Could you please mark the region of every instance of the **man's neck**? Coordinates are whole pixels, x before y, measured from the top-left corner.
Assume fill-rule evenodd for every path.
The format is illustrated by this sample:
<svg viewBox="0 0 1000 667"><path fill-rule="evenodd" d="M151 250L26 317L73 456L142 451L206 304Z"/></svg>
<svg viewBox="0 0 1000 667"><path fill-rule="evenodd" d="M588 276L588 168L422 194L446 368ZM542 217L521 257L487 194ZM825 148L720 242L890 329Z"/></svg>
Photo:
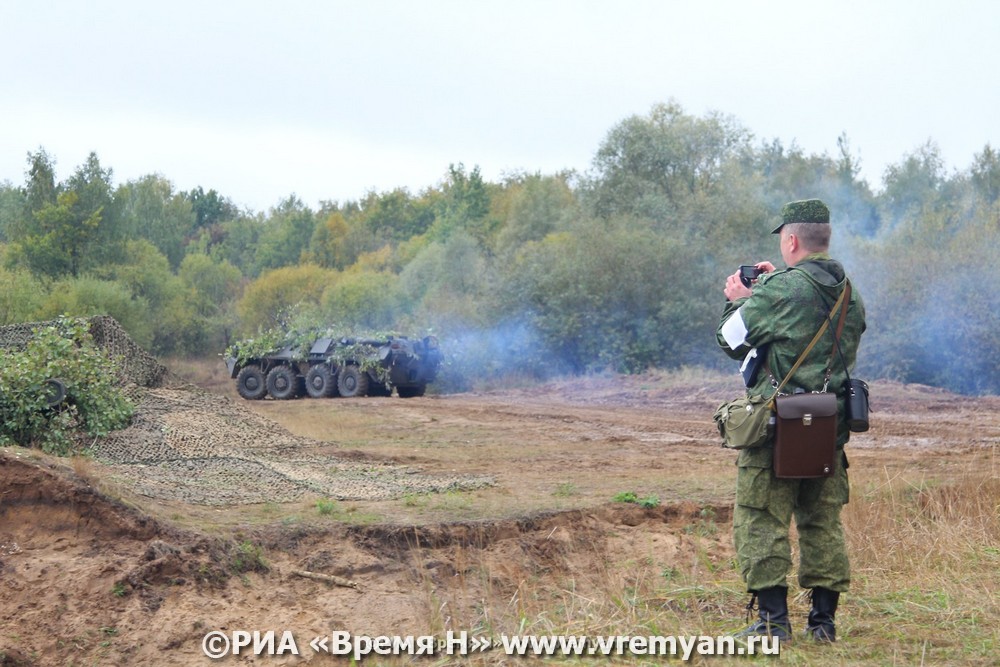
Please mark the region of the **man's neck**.
<svg viewBox="0 0 1000 667"><path fill-rule="evenodd" d="M815 260L827 260L832 259L827 251L802 251L796 254L788 264L790 268L804 261Z"/></svg>

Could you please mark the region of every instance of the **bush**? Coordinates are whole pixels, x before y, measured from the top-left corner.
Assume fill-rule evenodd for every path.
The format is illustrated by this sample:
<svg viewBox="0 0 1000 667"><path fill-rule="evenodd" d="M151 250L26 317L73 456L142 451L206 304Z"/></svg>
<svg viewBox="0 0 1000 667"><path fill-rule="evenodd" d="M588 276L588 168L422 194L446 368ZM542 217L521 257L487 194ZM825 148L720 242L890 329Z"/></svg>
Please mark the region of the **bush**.
<svg viewBox="0 0 1000 667"><path fill-rule="evenodd" d="M106 435L113 430L126 427L135 408L114 382L115 373L109 372L108 365L113 362L94 344L86 322L79 319L59 319L56 324L38 328L23 350L0 350L0 445L18 445L38 447L49 453L68 456L74 449L74 436L81 433L94 438ZM66 399L57 406L49 406L50 398L46 382L51 379L59 379L66 388Z"/></svg>
<svg viewBox="0 0 1000 667"><path fill-rule="evenodd" d="M136 343L148 349L153 339L153 316L150 310L148 300L142 297L134 297L126 283L87 276L81 276L76 278L68 278L54 283L46 299L35 315L39 319L49 319L64 315L76 317L86 317L98 315L109 315L116 319Z"/></svg>
<svg viewBox="0 0 1000 667"><path fill-rule="evenodd" d="M328 322L338 322L350 326L369 328L386 328L394 325L401 310L401 305L397 285L399 281L397 275L387 272L358 271L342 274L336 282L329 285L322 292L321 303L322 312Z"/></svg>
<svg viewBox="0 0 1000 667"><path fill-rule="evenodd" d="M252 331L262 328L271 328L283 325L294 310L304 304L317 305L324 290L329 285L335 283L338 277L338 272L311 265L285 267L270 271L248 285L243 296L236 306L244 331Z"/></svg>
<svg viewBox="0 0 1000 667"><path fill-rule="evenodd" d="M259 546L248 541L243 541L236 546L232 555L231 566L232 571L238 574L250 572L259 572L264 573L268 572L270 568L264 557L262 548Z"/></svg>
<svg viewBox="0 0 1000 667"><path fill-rule="evenodd" d="M0 324L6 325L31 320L46 298L48 291L47 286L32 277L28 272L19 270L11 271L0 268Z"/></svg>

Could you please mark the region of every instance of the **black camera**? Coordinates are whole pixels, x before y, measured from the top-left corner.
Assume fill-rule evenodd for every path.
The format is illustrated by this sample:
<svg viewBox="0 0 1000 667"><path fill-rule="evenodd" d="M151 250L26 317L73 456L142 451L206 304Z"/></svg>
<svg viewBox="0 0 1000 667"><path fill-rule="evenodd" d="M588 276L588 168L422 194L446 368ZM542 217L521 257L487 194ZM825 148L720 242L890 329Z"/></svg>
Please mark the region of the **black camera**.
<svg viewBox="0 0 1000 667"><path fill-rule="evenodd" d="M764 271L760 268L754 265L740 265L739 272L740 279L743 285L749 288L754 280L758 278Z"/></svg>

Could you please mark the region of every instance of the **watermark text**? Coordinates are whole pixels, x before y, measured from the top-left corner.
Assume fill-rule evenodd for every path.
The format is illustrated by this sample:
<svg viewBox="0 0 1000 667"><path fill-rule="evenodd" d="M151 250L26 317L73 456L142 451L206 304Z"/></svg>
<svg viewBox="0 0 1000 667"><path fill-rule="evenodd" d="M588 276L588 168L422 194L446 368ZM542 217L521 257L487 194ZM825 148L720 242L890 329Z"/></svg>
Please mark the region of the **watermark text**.
<svg viewBox="0 0 1000 667"><path fill-rule="evenodd" d="M487 651L497 651L509 656L669 656L686 661L696 656L778 655L780 648L777 638L752 635L739 643L731 636L690 635L610 636L560 635L501 635L497 637L483 637L464 631L447 631L444 636L424 635L359 635L344 631L334 631L329 634L314 636L302 645L291 631L236 630L231 632L211 631L202 638L202 651L208 658L217 659L230 655L261 656L302 655L303 651L349 657L357 661L373 655L382 656L464 656Z"/></svg>

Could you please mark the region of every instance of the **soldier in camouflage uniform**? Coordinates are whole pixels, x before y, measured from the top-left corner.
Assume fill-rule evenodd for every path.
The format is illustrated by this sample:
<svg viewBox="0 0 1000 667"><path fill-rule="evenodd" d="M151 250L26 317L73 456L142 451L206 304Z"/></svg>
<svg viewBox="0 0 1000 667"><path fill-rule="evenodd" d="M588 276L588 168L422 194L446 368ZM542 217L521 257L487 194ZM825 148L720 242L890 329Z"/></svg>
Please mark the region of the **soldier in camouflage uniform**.
<svg viewBox="0 0 1000 667"><path fill-rule="evenodd" d="M787 609L787 574L791 568L790 521L794 515L799 536L800 560L798 584L812 590L812 605L806 634L820 641L835 641L834 617L840 594L848 589L850 578L841 511L849 496L848 465L843 449L849 438L844 409L845 368L837 354L828 387L839 394L838 453L834 475L818 479L777 479L772 468L773 442L739 451L734 533L738 561L749 592L757 598L759 619L738 635L768 634L785 640L792 636ZM781 255L789 268L777 272L769 261L756 264L764 272L749 289L741 283L738 273L728 277L724 291L728 300L716 337L726 354L741 360L754 348L761 351L775 381L780 383L821 326L847 282L843 266L827 254L830 236L829 211L824 203L815 199L787 203L782 210L782 223L772 232L780 235ZM823 337L781 391L821 391L834 343L832 334ZM853 285L840 345L847 364L853 367L865 320L863 301ZM776 391L771 377L761 368L747 393L769 397Z"/></svg>

